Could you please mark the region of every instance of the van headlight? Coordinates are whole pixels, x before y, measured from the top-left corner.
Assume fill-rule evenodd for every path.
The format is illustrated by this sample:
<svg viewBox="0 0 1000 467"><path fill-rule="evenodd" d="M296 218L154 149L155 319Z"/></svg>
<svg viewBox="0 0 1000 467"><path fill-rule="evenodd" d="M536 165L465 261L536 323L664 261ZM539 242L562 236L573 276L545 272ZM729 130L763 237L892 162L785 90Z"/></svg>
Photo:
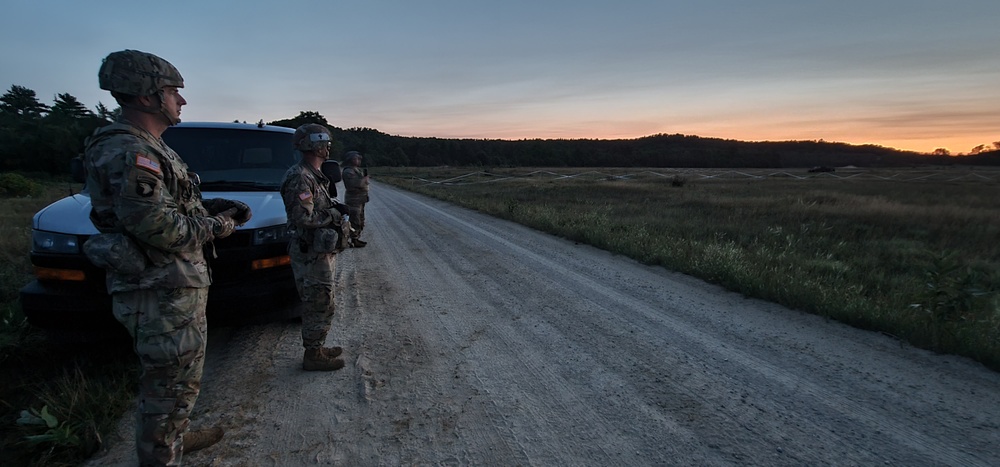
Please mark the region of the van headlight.
<svg viewBox="0 0 1000 467"><path fill-rule="evenodd" d="M78 254L81 252L79 238L75 235L63 234L37 230L32 230L32 251L40 253L73 254Z"/></svg>
<svg viewBox="0 0 1000 467"><path fill-rule="evenodd" d="M253 245L259 245L271 243L288 242L290 238L286 225L278 225L270 227L255 230L253 236Z"/></svg>

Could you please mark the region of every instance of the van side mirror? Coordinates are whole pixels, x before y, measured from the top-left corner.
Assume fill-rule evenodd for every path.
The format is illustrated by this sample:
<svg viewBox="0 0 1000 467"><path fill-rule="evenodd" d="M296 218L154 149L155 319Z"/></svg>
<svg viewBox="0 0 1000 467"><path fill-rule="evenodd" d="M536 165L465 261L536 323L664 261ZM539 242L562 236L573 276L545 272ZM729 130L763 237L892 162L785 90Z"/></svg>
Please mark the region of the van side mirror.
<svg viewBox="0 0 1000 467"><path fill-rule="evenodd" d="M79 155L71 159L70 164L70 168L71 176L73 181L79 183L85 183L86 179L86 172L83 164L82 155Z"/></svg>
<svg viewBox="0 0 1000 467"><path fill-rule="evenodd" d="M322 163L321 168L321 173L329 179L331 183L336 183L342 181L342 174L340 166L337 161L327 160Z"/></svg>
<svg viewBox="0 0 1000 467"><path fill-rule="evenodd" d="M328 192L330 196L336 198L337 194L336 183L342 181L342 173L338 162L331 160L325 160L321 166L321 171L329 180Z"/></svg>

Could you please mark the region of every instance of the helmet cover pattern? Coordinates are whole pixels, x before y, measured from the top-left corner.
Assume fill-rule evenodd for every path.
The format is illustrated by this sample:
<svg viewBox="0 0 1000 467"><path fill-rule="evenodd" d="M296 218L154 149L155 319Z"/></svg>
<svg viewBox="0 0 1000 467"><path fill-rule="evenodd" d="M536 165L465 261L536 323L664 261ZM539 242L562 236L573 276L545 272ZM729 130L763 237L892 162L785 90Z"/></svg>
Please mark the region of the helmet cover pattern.
<svg viewBox="0 0 1000 467"><path fill-rule="evenodd" d="M324 126L319 124L311 123L299 126L295 131L293 138L293 146L300 151L314 151L332 143L332 137L330 131Z"/></svg>
<svg viewBox="0 0 1000 467"><path fill-rule="evenodd" d="M182 88L184 85L182 76L176 68L167 61L153 54L134 50L127 50L110 53L103 61L99 73L99 83L101 89L133 96L145 96L155 94L167 86L172 86Z"/></svg>

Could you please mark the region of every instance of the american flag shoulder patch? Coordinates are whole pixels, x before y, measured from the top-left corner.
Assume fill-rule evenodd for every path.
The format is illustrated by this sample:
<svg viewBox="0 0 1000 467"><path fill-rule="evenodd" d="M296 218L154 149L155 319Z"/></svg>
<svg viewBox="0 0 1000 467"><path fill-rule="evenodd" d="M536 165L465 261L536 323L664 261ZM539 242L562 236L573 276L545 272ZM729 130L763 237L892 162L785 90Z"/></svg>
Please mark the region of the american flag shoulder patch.
<svg viewBox="0 0 1000 467"><path fill-rule="evenodd" d="M301 201L305 201L311 199L312 197L312 193L310 192L303 192L298 195Z"/></svg>
<svg viewBox="0 0 1000 467"><path fill-rule="evenodd" d="M136 166L146 169L152 172L157 174L161 173L160 166L157 162L152 160L141 153L138 153L136 157Z"/></svg>

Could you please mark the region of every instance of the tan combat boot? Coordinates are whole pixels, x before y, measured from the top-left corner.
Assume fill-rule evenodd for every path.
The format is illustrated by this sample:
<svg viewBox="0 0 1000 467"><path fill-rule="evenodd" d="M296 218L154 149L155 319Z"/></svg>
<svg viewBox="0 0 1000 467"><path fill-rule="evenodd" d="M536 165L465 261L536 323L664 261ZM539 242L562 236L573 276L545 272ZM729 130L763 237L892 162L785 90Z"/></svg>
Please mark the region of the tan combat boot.
<svg viewBox="0 0 1000 467"><path fill-rule="evenodd" d="M326 354L320 347L316 349L306 349L304 353L303 362L303 369L306 371L332 371L340 369L345 366L345 362L341 359L332 357Z"/></svg>
<svg viewBox="0 0 1000 467"><path fill-rule="evenodd" d="M206 448L219 442L224 437L224 430L218 426L207 429L193 431L189 431L183 434L183 452L188 453L197 451Z"/></svg>
<svg viewBox="0 0 1000 467"><path fill-rule="evenodd" d="M321 352L326 356L330 358L335 358L341 355L343 350L339 345L334 347L322 347Z"/></svg>

